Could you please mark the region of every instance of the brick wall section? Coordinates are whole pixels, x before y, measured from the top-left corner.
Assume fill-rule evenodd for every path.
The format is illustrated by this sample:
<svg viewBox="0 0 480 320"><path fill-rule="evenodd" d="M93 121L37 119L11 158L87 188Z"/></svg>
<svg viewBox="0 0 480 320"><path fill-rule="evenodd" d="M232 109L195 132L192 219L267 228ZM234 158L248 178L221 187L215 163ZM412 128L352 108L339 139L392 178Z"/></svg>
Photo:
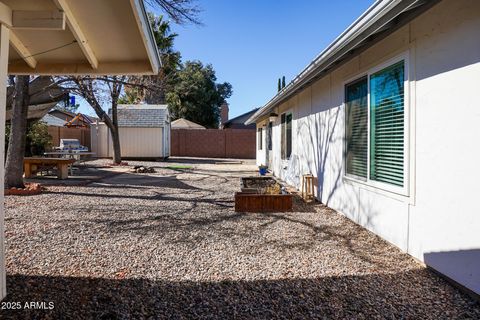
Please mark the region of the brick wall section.
<svg viewBox="0 0 480 320"><path fill-rule="evenodd" d="M48 132L52 138L52 142L53 146L60 146L60 139L78 139L81 145L86 146L91 150L90 128L69 128L65 127L49 126L48 128Z"/></svg>
<svg viewBox="0 0 480 320"><path fill-rule="evenodd" d="M205 157L208 158L227 158L254 159L256 155L256 134L255 130L230 129L226 130L210 129L203 130L173 129L171 132L171 156Z"/></svg>

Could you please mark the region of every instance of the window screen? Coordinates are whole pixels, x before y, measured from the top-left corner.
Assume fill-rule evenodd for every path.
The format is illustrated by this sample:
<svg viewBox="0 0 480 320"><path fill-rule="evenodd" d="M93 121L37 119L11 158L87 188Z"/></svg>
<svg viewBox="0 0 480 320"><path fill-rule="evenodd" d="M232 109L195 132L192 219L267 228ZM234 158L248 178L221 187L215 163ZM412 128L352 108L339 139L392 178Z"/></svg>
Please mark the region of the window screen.
<svg viewBox="0 0 480 320"><path fill-rule="evenodd" d="M263 141L262 132L262 128L258 128L257 130L258 134L258 140L257 147L258 145L258 150L262 150L263 148Z"/></svg>
<svg viewBox="0 0 480 320"><path fill-rule="evenodd" d="M292 150L292 115L291 113L286 115L286 157L287 159L290 158Z"/></svg>
<svg viewBox="0 0 480 320"><path fill-rule="evenodd" d="M268 141L267 144L268 142L268 150L272 151L272 136L273 138L272 133L273 123L271 122L269 122L268 129L267 137Z"/></svg>
<svg viewBox="0 0 480 320"><path fill-rule="evenodd" d="M375 73L370 78L370 160L370 179L399 186L404 186L404 85L404 62L401 62Z"/></svg>
<svg viewBox="0 0 480 320"><path fill-rule="evenodd" d="M287 159L290 157L292 149L292 113L286 114L285 113L281 115L281 153L282 159Z"/></svg>
<svg viewBox="0 0 480 320"><path fill-rule="evenodd" d="M368 156L368 102L367 98L368 90L367 76L347 85L345 89L346 121L346 174L367 178Z"/></svg>

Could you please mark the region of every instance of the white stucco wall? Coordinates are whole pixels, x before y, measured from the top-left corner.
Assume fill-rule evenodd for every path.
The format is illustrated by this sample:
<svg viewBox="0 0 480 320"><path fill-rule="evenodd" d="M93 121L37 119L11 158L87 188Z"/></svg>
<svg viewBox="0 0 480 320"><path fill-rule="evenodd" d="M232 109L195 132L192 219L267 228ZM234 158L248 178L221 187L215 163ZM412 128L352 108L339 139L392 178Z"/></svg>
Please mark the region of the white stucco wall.
<svg viewBox="0 0 480 320"><path fill-rule="evenodd" d="M288 111L293 112L293 146L292 155L288 162L280 159L280 116L276 121L273 130L273 172L289 183L300 187L301 174L314 173L318 178L317 196L319 200L472 290L480 294L480 204L477 200L480 177L478 166L480 155L478 144L480 140L480 110L478 94L480 79L480 0L444 0L411 22L325 77L319 80L276 108L278 114ZM343 172L344 132L344 84L394 57L403 55L407 61L408 82L405 108L410 112L407 131L408 159L408 194L401 195L346 179ZM263 163L264 155L257 149L257 164Z"/></svg>

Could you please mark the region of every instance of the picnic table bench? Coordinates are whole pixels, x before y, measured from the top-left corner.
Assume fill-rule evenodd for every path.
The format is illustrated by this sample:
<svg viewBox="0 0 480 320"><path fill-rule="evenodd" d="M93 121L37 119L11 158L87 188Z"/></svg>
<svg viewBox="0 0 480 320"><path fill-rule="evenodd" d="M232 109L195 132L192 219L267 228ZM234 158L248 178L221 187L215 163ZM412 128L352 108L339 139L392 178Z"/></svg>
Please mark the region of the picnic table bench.
<svg viewBox="0 0 480 320"><path fill-rule="evenodd" d="M74 159L62 158L52 158L30 157L25 157L24 160L24 168L25 178L29 178L36 173L39 167L50 166L57 166L57 177L60 179L68 179L68 171L69 165L73 164L75 161Z"/></svg>

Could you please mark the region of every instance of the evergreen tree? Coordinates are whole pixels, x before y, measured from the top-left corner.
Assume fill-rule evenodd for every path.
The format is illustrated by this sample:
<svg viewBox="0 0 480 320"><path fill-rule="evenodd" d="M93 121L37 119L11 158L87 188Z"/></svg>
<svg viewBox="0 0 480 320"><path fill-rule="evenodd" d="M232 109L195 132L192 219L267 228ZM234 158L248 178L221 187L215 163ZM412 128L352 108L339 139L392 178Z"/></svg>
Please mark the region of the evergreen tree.
<svg viewBox="0 0 480 320"><path fill-rule="evenodd" d="M220 106L232 93L232 87L230 83L216 83L217 79L213 68L210 64L205 66L199 61L187 61L178 72L177 80L171 92L167 93L166 98L172 119L184 118L202 125L208 128L218 128L220 113Z"/></svg>

